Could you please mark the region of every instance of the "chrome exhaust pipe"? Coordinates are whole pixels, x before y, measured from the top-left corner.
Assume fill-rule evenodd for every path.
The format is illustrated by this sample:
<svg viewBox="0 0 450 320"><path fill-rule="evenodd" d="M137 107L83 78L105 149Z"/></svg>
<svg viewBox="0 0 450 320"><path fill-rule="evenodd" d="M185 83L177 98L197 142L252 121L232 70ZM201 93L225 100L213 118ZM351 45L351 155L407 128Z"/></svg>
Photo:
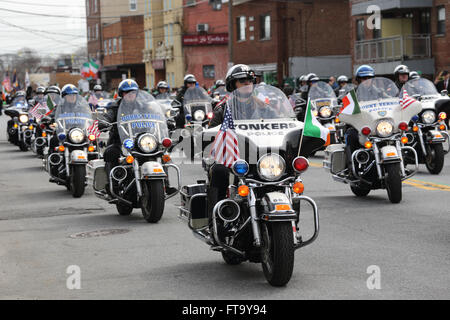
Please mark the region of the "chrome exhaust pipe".
<svg viewBox="0 0 450 320"><path fill-rule="evenodd" d="M355 157L356 161L360 164L362 165L368 163L370 159L370 153L365 150L360 150L356 153Z"/></svg>
<svg viewBox="0 0 450 320"><path fill-rule="evenodd" d="M120 182L124 180L127 176L127 171L125 167L121 166L116 166L118 167L114 167L111 171L111 176L115 181Z"/></svg>
<svg viewBox="0 0 450 320"><path fill-rule="evenodd" d="M239 218L240 214L240 208L239 206L235 201L231 200L225 200L216 208L213 208L217 210L217 214L219 218L226 222L232 222Z"/></svg>
<svg viewBox="0 0 450 320"><path fill-rule="evenodd" d="M48 163L53 166L56 166L62 163L63 158L60 154L54 153L48 157Z"/></svg>

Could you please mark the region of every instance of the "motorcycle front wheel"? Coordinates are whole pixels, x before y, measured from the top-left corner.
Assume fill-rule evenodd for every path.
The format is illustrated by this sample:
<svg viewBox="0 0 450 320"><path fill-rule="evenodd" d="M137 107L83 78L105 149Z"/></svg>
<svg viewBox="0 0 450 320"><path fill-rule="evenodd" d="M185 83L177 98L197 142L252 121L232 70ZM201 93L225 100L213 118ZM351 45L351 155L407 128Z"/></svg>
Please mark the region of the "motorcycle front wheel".
<svg viewBox="0 0 450 320"><path fill-rule="evenodd" d="M385 181L387 191L389 199L392 203L397 203L401 202L402 198L402 185L400 171L400 163L391 163L384 166L386 176Z"/></svg>
<svg viewBox="0 0 450 320"><path fill-rule="evenodd" d="M74 165L72 167L70 179L70 191L72 192L72 196L75 198L79 198L80 197L84 194L85 188L85 183L86 169L85 165Z"/></svg>
<svg viewBox="0 0 450 320"><path fill-rule="evenodd" d="M441 171L444 165L444 158L445 154L444 152L443 145L441 144L431 144L427 149L427 151L428 155L426 157L426 161L425 163L428 170L431 174L439 174Z"/></svg>
<svg viewBox="0 0 450 320"><path fill-rule="evenodd" d="M143 195L141 198L141 209L143 216L146 221L150 223L154 223L158 222L161 218L163 214L165 203L164 184L162 178L157 180L144 180L142 184L142 189Z"/></svg>
<svg viewBox="0 0 450 320"><path fill-rule="evenodd" d="M261 254L262 266L265 277L269 284L277 287L286 285L291 278L293 272L294 262L294 250L292 226L291 222L274 222L270 223L262 223L262 241Z"/></svg>

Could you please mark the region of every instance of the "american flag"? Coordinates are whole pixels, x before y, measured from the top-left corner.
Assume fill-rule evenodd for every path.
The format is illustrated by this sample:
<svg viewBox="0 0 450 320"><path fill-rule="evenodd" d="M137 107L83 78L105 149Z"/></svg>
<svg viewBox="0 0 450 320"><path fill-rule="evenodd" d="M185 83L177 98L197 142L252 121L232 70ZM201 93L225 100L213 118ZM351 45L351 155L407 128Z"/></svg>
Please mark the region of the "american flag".
<svg viewBox="0 0 450 320"><path fill-rule="evenodd" d="M216 135L214 143L211 150L211 156L215 159L216 163L221 164L227 167L231 167L234 162L240 158L238 142L236 134L234 130L235 129L233 120L229 106L227 104L223 107L227 107L226 108L224 116L224 120L217 135Z"/></svg>
<svg viewBox="0 0 450 320"><path fill-rule="evenodd" d="M31 115L38 120L40 120L44 115L40 113L39 114L39 109L42 108L44 108L44 106L42 106L39 102L29 111L30 115Z"/></svg>
<svg viewBox="0 0 450 320"><path fill-rule="evenodd" d="M403 93L403 95L402 100L400 104L402 108L402 109L406 109L409 106L415 102L416 102L416 100L408 95L406 90L404 88Z"/></svg>
<svg viewBox="0 0 450 320"><path fill-rule="evenodd" d="M99 137L101 133L98 128L98 120L95 120L91 126L87 129L88 134L91 135L91 134L95 135L96 138L100 138Z"/></svg>

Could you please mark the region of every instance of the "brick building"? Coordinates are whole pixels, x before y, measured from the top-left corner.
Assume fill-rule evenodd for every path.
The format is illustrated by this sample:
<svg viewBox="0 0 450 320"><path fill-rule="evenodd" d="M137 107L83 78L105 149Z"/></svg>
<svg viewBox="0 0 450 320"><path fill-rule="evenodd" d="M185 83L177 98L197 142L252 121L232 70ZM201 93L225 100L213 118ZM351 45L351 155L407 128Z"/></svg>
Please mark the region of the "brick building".
<svg viewBox="0 0 450 320"><path fill-rule="evenodd" d="M143 62L143 52L145 44L144 29L144 19L143 15L137 15L133 16L124 16L117 22L103 26L103 42L104 54L102 72L102 81L109 89L117 87L121 80L125 77L130 77L135 79L141 87L145 87L145 65Z"/></svg>
<svg viewBox="0 0 450 320"><path fill-rule="evenodd" d="M450 68L450 25L445 18L450 16L450 4L448 0L434 0L382 1L350 0L351 16L351 42L353 70L362 64L369 64L374 67L377 74L386 75L391 75L395 67L399 64L405 64L412 70L417 70L430 77L441 70ZM368 7L374 4L380 7L380 28L372 28L370 17L372 13L367 13Z"/></svg>
<svg viewBox="0 0 450 320"><path fill-rule="evenodd" d="M101 27L101 15L100 0L86 0L86 12L87 36L87 40L88 58L92 58L101 61L102 56Z"/></svg>
<svg viewBox="0 0 450 320"><path fill-rule="evenodd" d="M222 4L223 0L215 0L217 1L204 2L185 7L183 13L183 53L185 64L185 74L189 73L195 75L198 82L201 86L205 85L209 87L213 85L216 79L225 79L229 60L228 49L228 4ZM185 3L192 2L186 0Z"/></svg>
<svg viewBox="0 0 450 320"><path fill-rule="evenodd" d="M272 83L280 83L288 77L298 77L303 74L314 72L322 77L344 74L351 75L351 65L350 38L348 30L348 23L350 16L348 1L325 0L305 1L288 1L234 0L232 8L233 34L233 47L231 55L232 63L245 63L251 65L253 69L263 72L265 82Z"/></svg>

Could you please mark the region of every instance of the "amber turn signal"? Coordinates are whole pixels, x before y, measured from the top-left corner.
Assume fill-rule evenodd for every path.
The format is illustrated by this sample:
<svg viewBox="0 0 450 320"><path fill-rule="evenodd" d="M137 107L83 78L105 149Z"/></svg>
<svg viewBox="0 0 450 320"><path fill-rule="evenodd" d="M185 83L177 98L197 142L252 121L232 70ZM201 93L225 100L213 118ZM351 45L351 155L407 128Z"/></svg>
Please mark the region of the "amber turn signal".
<svg viewBox="0 0 450 320"><path fill-rule="evenodd" d="M65 147L62 145L60 145L58 149L60 152L64 152L65 151Z"/></svg>
<svg viewBox="0 0 450 320"><path fill-rule="evenodd" d="M418 132L419 128L418 126L413 126L412 130L414 131L412 132Z"/></svg>
<svg viewBox="0 0 450 320"><path fill-rule="evenodd" d="M245 185L242 185L238 187L238 193L241 197L245 197L248 196L249 192L249 187Z"/></svg>
<svg viewBox="0 0 450 320"><path fill-rule="evenodd" d="M441 130L445 130L446 126L445 128L445 124L444 126L443 124L439 126L440 131Z"/></svg>
<svg viewBox="0 0 450 320"><path fill-rule="evenodd" d="M300 182L296 182L295 184L294 182L293 188L293 192L297 194L302 194L304 190L304 184Z"/></svg>
<svg viewBox="0 0 450 320"><path fill-rule="evenodd" d="M126 158L126 162L129 164L133 163L134 161L134 157L132 156L127 156Z"/></svg>
<svg viewBox="0 0 450 320"><path fill-rule="evenodd" d="M46 132L42 132L42 137L47 137L47 133Z"/></svg>
<svg viewBox="0 0 450 320"><path fill-rule="evenodd" d="M168 155L164 155L162 156L162 160L165 164L166 163L171 161L171 157Z"/></svg>
<svg viewBox="0 0 450 320"><path fill-rule="evenodd" d="M364 145L366 149L368 149L372 148L372 143L370 141L366 141Z"/></svg>
<svg viewBox="0 0 450 320"><path fill-rule="evenodd" d="M408 142L408 138L405 136L401 138L401 142L404 144L407 144Z"/></svg>
<svg viewBox="0 0 450 320"><path fill-rule="evenodd" d="M89 146L88 149L89 152L94 152L95 151L95 147L93 146Z"/></svg>

